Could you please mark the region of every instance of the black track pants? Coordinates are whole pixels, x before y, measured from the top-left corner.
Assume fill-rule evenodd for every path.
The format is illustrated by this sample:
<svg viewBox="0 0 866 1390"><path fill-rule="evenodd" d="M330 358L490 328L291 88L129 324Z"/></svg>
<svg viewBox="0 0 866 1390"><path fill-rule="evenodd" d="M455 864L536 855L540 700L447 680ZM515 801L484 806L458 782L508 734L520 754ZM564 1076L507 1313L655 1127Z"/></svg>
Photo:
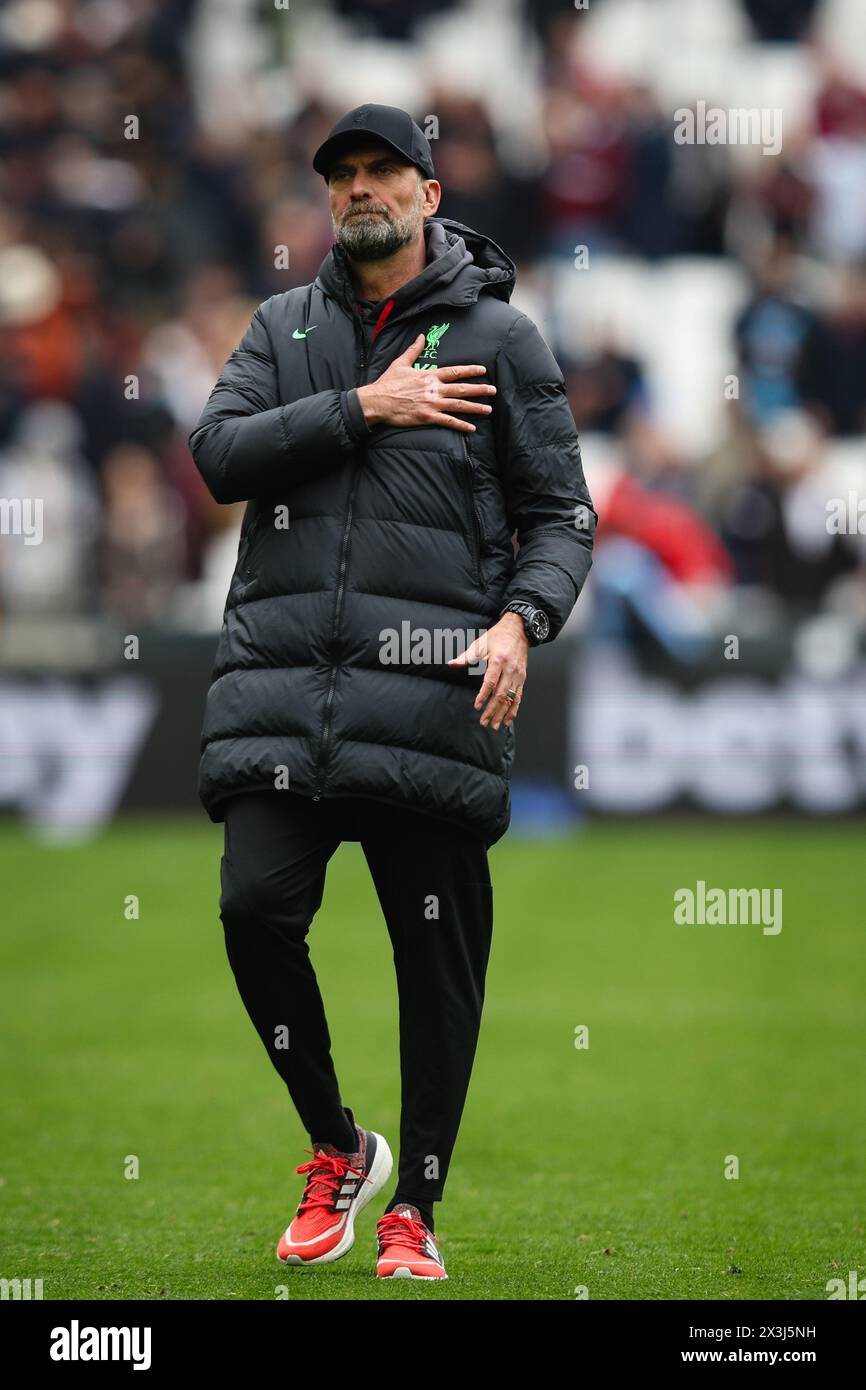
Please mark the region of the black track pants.
<svg viewBox="0 0 866 1390"><path fill-rule="evenodd" d="M322 901L327 863L342 840L361 842L391 938L398 985L401 1075L401 1121L397 1195L423 1208L441 1199L465 1101L477 1043L492 934L492 893L485 842L446 822L365 799L313 800L288 791L241 794L226 804L220 907L228 956L243 1002L313 1142L331 1142L344 1149L347 1121L330 1052L330 1039L323 1003L309 954L307 932ZM359 1123L376 1129L376 1118L355 1111ZM329 922L328 931L348 930L350 923Z"/></svg>

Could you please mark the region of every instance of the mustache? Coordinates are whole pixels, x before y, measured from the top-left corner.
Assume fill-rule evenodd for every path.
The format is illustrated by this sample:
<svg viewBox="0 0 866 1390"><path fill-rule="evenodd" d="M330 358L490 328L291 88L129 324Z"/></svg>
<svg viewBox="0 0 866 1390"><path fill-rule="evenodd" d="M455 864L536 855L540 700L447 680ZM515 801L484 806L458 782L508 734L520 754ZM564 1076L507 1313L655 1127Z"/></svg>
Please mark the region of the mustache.
<svg viewBox="0 0 866 1390"><path fill-rule="evenodd" d="M389 215L386 209L375 208L371 207L363 207L354 211L349 211L344 214L343 221L350 220L355 217L368 214L374 212L387 216Z"/></svg>

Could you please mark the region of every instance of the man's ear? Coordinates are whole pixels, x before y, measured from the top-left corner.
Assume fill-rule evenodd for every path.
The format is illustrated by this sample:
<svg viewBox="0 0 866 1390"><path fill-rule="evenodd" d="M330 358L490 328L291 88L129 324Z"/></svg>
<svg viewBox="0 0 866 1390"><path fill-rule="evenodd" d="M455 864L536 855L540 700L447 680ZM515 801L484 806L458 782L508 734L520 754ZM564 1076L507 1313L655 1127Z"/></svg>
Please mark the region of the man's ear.
<svg viewBox="0 0 866 1390"><path fill-rule="evenodd" d="M442 191L440 183L434 179L422 179L422 183L424 187L424 204L423 208L425 216L433 216L436 212L440 204Z"/></svg>

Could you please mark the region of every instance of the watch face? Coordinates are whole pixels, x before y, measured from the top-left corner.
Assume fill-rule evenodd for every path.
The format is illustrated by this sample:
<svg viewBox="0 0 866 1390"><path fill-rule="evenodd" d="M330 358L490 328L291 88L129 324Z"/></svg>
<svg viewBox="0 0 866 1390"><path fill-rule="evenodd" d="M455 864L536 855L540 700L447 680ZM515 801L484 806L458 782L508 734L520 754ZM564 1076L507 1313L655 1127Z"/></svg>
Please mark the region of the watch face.
<svg viewBox="0 0 866 1390"><path fill-rule="evenodd" d="M533 636L540 642L545 640L549 634L550 628L549 618L543 610L538 609L534 612L530 622L530 626Z"/></svg>

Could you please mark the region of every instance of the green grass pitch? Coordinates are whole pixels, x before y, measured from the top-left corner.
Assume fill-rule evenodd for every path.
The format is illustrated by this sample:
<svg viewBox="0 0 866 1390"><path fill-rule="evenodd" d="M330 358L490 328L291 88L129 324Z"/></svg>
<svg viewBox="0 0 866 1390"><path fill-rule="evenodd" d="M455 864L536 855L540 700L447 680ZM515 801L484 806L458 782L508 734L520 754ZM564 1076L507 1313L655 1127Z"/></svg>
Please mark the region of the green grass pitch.
<svg viewBox="0 0 866 1390"><path fill-rule="evenodd" d="M866 1272L866 1083L863 1062L863 829L858 825L781 823L737 825L697 821L598 826L547 843L507 836L490 853L495 912L494 940L477 1062L437 1227L450 1279L439 1284L375 1279L375 1224L393 1190L390 1184L360 1216L352 1252L333 1265L305 1270L280 1267L273 1250L299 1199L309 1141L236 995L217 910L221 829L202 820L123 821L84 847L39 846L8 821L0 830L5 905L2 944L5 1119L0 1150L1 1276L43 1279L44 1298L274 1299L285 1285L290 1299L571 1299L584 1286L590 1299L827 1299L827 1280ZM383 1131L397 1154L399 1092L396 993L387 935L359 846L343 845L331 863L323 907L312 926L311 950L325 998L343 1096L363 1125ZM782 888L782 932L766 936L759 925L674 925L673 892L702 878L710 886ZM130 893L140 898L140 920L125 920L124 903ZM123 1176L128 1154L140 1160L138 1179ZM739 1159L739 1178L725 1178L726 1156ZM574 1047L579 1025L589 1028L589 1048Z"/></svg>

